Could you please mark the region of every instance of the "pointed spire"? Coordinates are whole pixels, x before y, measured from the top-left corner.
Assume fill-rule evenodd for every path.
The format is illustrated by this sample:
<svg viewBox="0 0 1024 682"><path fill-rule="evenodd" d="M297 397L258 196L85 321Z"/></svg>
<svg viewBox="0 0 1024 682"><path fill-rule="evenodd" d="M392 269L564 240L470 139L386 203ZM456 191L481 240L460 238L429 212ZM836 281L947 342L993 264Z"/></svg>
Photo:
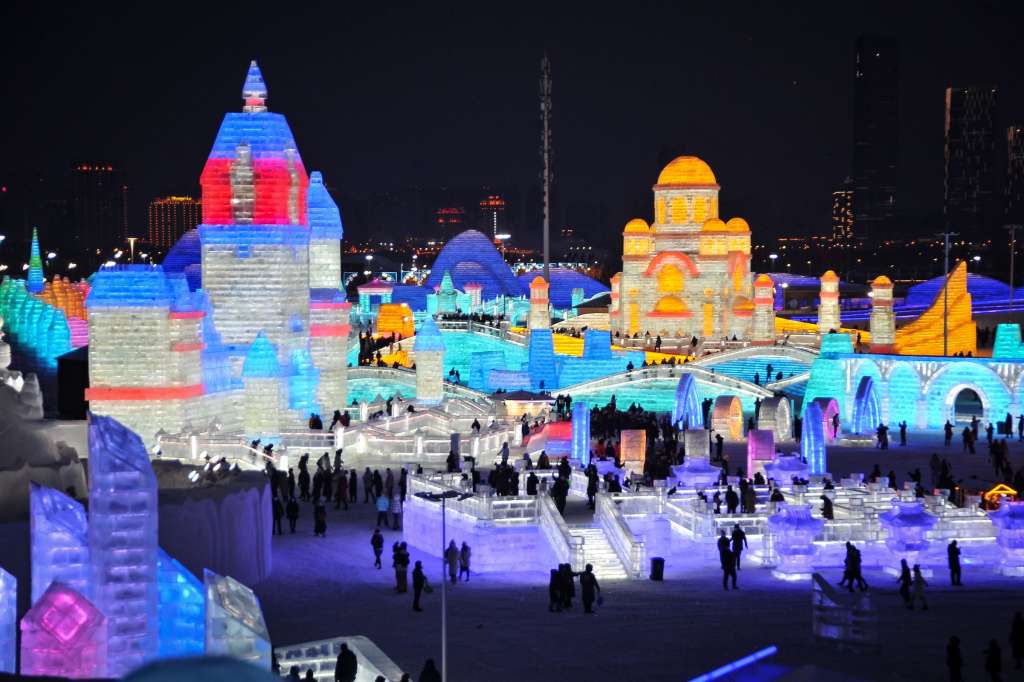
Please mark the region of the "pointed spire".
<svg viewBox="0 0 1024 682"><path fill-rule="evenodd" d="M38 239L37 229L33 228L28 277L28 291L31 293L39 293L43 292L45 283L43 272Z"/></svg>
<svg viewBox="0 0 1024 682"><path fill-rule="evenodd" d="M267 112L266 100L268 96L267 89L260 69L255 60L251 60L243 87L242 93L244 105L243 112L250 113Z"/></svg>

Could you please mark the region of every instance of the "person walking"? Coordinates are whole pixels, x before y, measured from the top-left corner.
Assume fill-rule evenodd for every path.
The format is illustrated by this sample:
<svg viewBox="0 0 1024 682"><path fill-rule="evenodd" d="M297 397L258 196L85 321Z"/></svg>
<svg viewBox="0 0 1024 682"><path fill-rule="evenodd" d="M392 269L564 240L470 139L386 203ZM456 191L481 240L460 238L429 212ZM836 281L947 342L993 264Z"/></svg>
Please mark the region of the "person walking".
<svg viewBox="0 0 1024 682"><path fill-rule="evenodd" d="M355 467L349 471L348 490L348 499L354 504L358 503L358 476Z"/></svg>
<svg viewBox="0 0 1024 682"><path fill-rule="evenodd" d="M731 577L733 591L738 589L737 583L736 560L732 551L726 549L721 555L721 565L723 573L723 589L728 592L728 582Z"/></svg>
<svg viewBox="0 0 1024 682"><path fill-rule="evenodd" d="M725 495L725 499L727 508L727 514L735 514L739 504L739 497L731 485L728 485Z"/></svg>
<svg viewBox="0 0 1024 682"><path fill-rule="evenodd" d="M960 562L961 550L954 538L947 547L948 564L952 586L961 586L961 566Z"/></svg>
<svg viewBox="0 0 1024 682"><path fill-rule="evenodd" d="M358 664L356 656L349 648L347 644L343 642L340 646L340 650L337 659L334 676L335 682L354 682L357 676L358 670Z"/></svg>
<svg viewBox="0 0 1024 682"><path fill-rule="evenodd" d="M366 467L362 476L364 492L364 504L370 502L370 498L373 494L373 474L368 466Z"/></svg>
<svg viewBox="0 0 1024 682"><path fill-rule="evenodd" d="M314 511L314 534L322 537L326 537L326 508L323 498L317 498L315 502Z"/></svg>
<svg viewBox="0 0 1024 682"><path fill-rule="evenodd" d="M465 575L465 581L469 582L470 571L471 547L464 541L461 546L459 557L459 578L462 579L462 576Z"/></svg>
<svg viewBox="0 0 1024 682"><path fill-rule="evenodd" d="M282 535L282 519L284 515L284 507L279 498L275 496L272 502L273 524L273 534Z"/></svg>
<svg viewBox="0 0 1024 682"><path fill-rule="evenodd" d="M437 669L433 659L427 659L423 669L419 675L418 682L441 682L441 676Z"/></svg>
<svg viewBox="0 0 1024 682"><path fill-rule="evenodd" d="M910 608L913 609L916 602L920 600L922 606L922 610L928 610L928 605L925 596L925 588L928 584L923 575L919 564L915 564L913 568L913 585Z"/></svg>
<svg viewBox="0 0 1024 682"><path fill-rule="evenodd" d="M899 584L899 593L902 598L907 609L912 609L911 592L911 588L913 583L913 579L908 565L906 559L901 559L901 573L897 580Z"/></svg>
<svg viewBox="0 0 1024 682"><path fill-rule="evenodd" d="M944 443L945 447L949 447L951 443L953 435L953 427L951 423L947 420L944 426Z"/></svg>
<svg viewBox="0 0 1024 682"><path fill-rule="evenodd" d="M550 569L549 588L549 612L557 611L561 612L562 608L561 577L559 569Z"/></svg>
<svg viewBox="0 0 1024 682"><path fill-rule="evenodd" d="M391 500L390 508L392 517L392 530L401 530L402 524L401 526L403 507L402 502L399 496L395 496Z"/></svg>
<svg viewBox="0 0 1024 682"><path fill-rule="evenodd" d="M388 511L390 507L389 499L383 494L376 498L375 504L377 511L377 520L376 524L379 529L383 521L384 528L388 528Z"/></svg>
<svg viewBox="0 0 1024 682"><path fill-rule="evenodd" d="M597 579L593 572L593 566L587 563L584 571L580 576L581 591L585 614L594 614L593 605L597 596L600 595L600 588Z"/></svg>
<svg viewBox="0 0 1024 682"><path fill-rule="evenodd" d="M295 497L292 497L288 502L286 506L286 515L288 519L291 534L295 534L297 520L299 513L299 506Z"/></svg>
<svg viewBox="0 0 1024 682"><path fill-rule="evenodd" d="M1015 613L1011 628L1009 640L1011 651L1011 655L1014 660L1016 669L1021 669L1024 658L1024 618L1019 610Z"/></svg>
<svg viewBox="0 0 1024 682"><path fill-rule="evenodd" d="M459 550L454 540L452 540L444 552L445 562L446 562L451 583L454 585L457 579L458 566L459 562Z"/></svg>
<svg viewBox="0 0 1024 682"><path fill-rule="evenodd" d="M335 495L335 510L339 510L343 504L346 511L349 509L348 502L348 477L342 469L338 471Z"/></svg>
<svg viewBox="0 0 1024 682"><path fill-rule="evenodd" d="M963 662L960 647L960 642L959 638L955 636L951 636L946 647L946 664L949 674L949 678L950 682L963 682L962 672Z"/></svg>
<svg viewBox="0 0 1024 682"><path fill-rule="evenodd" d="M423 571L421 561L416 561L412 574L413 582L414 599L413 604L413 610L419 612L423 610L420 605L421 595L427 585L427 581Z"/></svg>
<svg viewBox="0 0 1024 682"><path fill-rule="evenodd" d="M1001 649L997 640L991 639L988 648L984 651L985 659L984 668L991 682L1001 682L1002 664Z"/></svg>
<svg viewBox="0 0 1024 682"><path fill-rule="evenodd" d="M731 550L734 556L735 562L735 567L737 571L741 569L741 555L744 549L748 548L747 536L738 523L735 523L731 535Z"/></svg>
<svg viewBox="0 0 1024 682"><path fill-rule="evenodd" d="M900 447L907 447L907 431L908 427L906 421L899 422L899 427Z"/></svg>
<svg viewBox="0 0 1024 682"><path fill-rule="evenodd" d="M371 544L375 558L374 566L378 569L382 568L381 560L382 550L383 552L384 539L379 528L375 528L371 537Z"/></svg>

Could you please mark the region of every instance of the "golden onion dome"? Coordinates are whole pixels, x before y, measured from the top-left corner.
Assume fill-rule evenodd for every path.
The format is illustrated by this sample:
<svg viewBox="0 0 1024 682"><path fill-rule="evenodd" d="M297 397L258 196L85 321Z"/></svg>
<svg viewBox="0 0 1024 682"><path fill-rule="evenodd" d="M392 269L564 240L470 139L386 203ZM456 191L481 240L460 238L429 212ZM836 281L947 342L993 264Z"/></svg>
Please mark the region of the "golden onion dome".
<svg viewBox="0 0 1024 682"><path fill-rule="evenodd" d="M770 276L766 274L760 274L754 282L754 286L774 286L774 283Z"/></svg>
<svg viewBox="0 0 1024 682"><path fill-rule="evenodd" d="M881 275L871 282L872 287L892 287L892 282L886 275Z"/></svg>
<svg viewBox="0 0 1024 682"><path fill-rule="evenodd" d="M651 232L648 223L644 220L639 218L635 218L628 221L624 229L624 234L628 233L631 234L645 234Z"/></svg>
<svg viewBox="0 0 1024 682"><path fill-rule="evenodd" d="M699 186L716 185L717 181L713 172L706 162L696 156L681 156L676 158L663 168L658 177L657 184L682 186L691 185Z"/></svg>
<svg viewBox="0 0 1024 682"><path fill-rule="evenodd" d="M745 219L738 217L734 217L727 221L725 226L728 231L735 232L750 232L749 225Z"/></svg>
<svg viewBox="0 0 1024 682"><path fill-rule="evenodd" d="M828 270L819 278L823 281L839 281L838 275L832 270Z"/></svg>
<svg viewBox="0 0 1024 682"><path fill-rule="evenodd" d="M716 218L706 221L702 227L702 232L718 232L726 230L726 224L721 220Z"/></svg>

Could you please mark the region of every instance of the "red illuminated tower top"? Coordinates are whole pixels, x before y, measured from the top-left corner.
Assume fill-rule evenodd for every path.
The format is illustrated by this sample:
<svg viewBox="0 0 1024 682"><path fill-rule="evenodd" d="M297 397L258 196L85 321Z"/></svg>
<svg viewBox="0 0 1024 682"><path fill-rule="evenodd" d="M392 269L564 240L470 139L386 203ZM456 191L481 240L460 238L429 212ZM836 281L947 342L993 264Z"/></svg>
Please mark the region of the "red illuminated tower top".
<svg viewBox="0 0 1024 682"><path fill-rule="evenodd" d="M201 178L204 225L286 225L307 226L306 197L309 180L285 116L267 111L267 89L261 72L254 59L250 64L243 87L243 111L226 114L202 173Z"/></svg>

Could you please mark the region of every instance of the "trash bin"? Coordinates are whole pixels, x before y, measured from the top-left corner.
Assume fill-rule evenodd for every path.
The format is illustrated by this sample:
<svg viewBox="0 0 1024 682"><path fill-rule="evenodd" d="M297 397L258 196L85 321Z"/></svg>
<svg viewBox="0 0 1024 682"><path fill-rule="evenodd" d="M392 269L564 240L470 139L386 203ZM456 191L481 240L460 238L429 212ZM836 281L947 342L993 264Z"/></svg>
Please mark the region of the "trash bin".
<svg viewBox="0 0 1024 682"><path fill-rule="evenodd" d="M663 581L665 564L665 559L661 557L652 557L651 562L650 579L653 581Z"/></svg>

